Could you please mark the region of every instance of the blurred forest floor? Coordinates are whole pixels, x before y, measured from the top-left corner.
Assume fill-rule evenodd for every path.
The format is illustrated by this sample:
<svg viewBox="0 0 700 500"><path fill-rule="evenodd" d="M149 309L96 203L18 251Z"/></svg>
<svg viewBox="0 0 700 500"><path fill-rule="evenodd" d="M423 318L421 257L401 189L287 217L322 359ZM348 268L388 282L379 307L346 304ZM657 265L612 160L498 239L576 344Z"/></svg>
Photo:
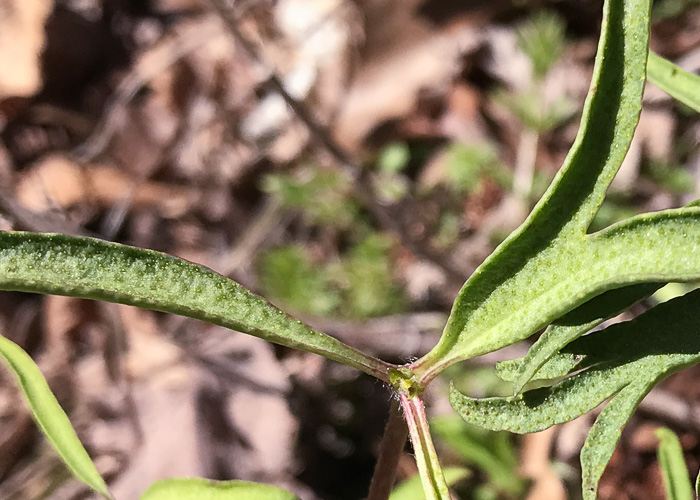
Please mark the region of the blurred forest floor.
<svg viewBox="0 0 700 500"><path fill-rule="evenodd" d="M575 136L595 54L603 1L557 0L237 0L0 0L0 228L84 234L166 252L207 266L242 283L313 326L393 362L405 362L424 353L436 342L458 288L495 246L521 222L559 168ZM350 500L365 496L390 399L388 389L343 366L189 319L131 308L62 297L2 292L0 330L34 355L118 499L133 500L156 478L195 475L269 482L291 489L305 499ZM580 497L578 454L592 417L587 416L545 432L520 438L466 427L450 409L444 394L449 378L472 395L505 395L511 389L493 376L493 360L524 354L526 344L453 369L428 395L441 457L446 464L465 464L474 473L457 487L458 498L554 500ZM700 124L695 115L650 85L632 149L594 225L598 229L637 212L677 207L700 197ZM600 499L663 499L653 430L662 423L679 432L691 473L700 468L700 370L689 368L651 392L626 430L601 484ZM0 372L0 500L75 499L91 497L68 473L36 429L10 375ZM656 0L651 47L691 71L700 70L700 7L696 0ZM416 473L409 453L400 464L402 480ZM658 302L682 291L675 284L649 299Z"/></svg>

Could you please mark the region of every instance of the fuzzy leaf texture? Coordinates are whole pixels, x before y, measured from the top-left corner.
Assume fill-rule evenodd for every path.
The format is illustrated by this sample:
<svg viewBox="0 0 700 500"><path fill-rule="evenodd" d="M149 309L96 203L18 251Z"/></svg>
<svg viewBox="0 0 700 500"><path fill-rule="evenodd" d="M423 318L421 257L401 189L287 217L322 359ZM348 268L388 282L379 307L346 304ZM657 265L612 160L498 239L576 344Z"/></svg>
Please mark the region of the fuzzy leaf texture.
<svg viewBox="0 0 700 500"><path fill-rule="evenodd" d="M207 268L161 253L103 241L91 238L52 234L5 232L0 234L0 289L63 295L114 302L189 316L253 335L271 342L319 354L363 371L388 382L388 364L360 352L325 334L318 332L289 316L235 282Z"/></svg>
<svg viewBox="0 0 700 500"><path fill-rule="evenodd" d="M139 500L238 500L242 499L249 500L299 500L294 494L280 488L270 485L245 481L215 481L197 478L177 478L162 480L155 483L141 496Z"/></svg>
<svg viewBox="0 0 700 500"><path fill-rule="evenodd" d="M534 375L548 359L569 343L606 320L615 316L633 304L651 295L663 285L658 283L650 283L633 285L609 291L585 303L564 316L554 321L540 337L530 348L526 356L521 360L514 360L499 363L496 368L497 375L504 380L514 382L514 395L519 393L527 382L533 379ZM699 200L688 204L687 208L698 206Z"/></svg>
<svg viewBox="0 0 700 500"><path fill-rule="evenodd" d="M647 297L659 288L660 284L639 284L608 291L599 296L594 298L552 323L536 342L532 345L523 359L516 362L502 362L497 365L497 374L501 379L514 382L514 394L517 395L547 360L568 344L604 321L615 316L640 300Z"/></svg>
<svg viewBox="0 0 700 500"><path fill-rule="evenodd" d="M620 436L623 427L646 394L662 379L686 367L700 362L700 324L697 319L700 308L700 289L660 305L628 322L616 324L578 339L567 346L545 363L535 376L539 378L557 378L578 372L552 386L524 392L517 396L505 398L472 399L452 388L450 396L451 404L464 420L492 430L506 430L518 433L536 432L560 423L572 420L612 398L598 417L587 438L581 453L584 500L595 499L598 482Z"/></svg>
<svg viewBox="0 0 700 500"><path fill-rule="evenodd" d="M104 498L108 499L112 498L104 481L92 462L87 452L82 445L69 420L53 394L40 370L28 354L19 346L5 337L0 336L0 355L15 375L19 383L20 388L27 400L35 420L41 430L75 477L83 482Z"/></svg>
<svg viewBox="0 0 700 500"><path fill-rule="evenodd" d="M691 280L700 277L700 252L696 252L700 238L700 209L689 208L638 217L601 233L587 234L588 227L604 199L606 190L620 166L629 147L639 116L645 79L648 48L650 0L607 0L592 83L583 112L579 133L565 163L548 190L528 218L473 274L459 293L440 341L431 352L414 364L416 375L424 384L450 364L498 349L523 339L592 298L606 291L635 283Z"/></svg>

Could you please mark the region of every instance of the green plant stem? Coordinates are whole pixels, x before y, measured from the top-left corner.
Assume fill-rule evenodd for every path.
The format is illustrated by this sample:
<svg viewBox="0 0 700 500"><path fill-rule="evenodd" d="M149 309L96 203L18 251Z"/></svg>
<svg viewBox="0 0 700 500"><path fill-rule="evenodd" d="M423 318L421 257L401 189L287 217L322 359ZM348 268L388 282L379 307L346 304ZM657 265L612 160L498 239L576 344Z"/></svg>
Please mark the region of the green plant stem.
<svg viewBox="0 0 700 500"><path fill-rule="evenodd" d="M381 443L377 462L371 482L367 500L384 500L388 499L396 479L398 463L403 451L408 435L408 429L402 414L399 401L394 399L391 405L389 416Z"/></svg>
<svg viewBox="0 0 700 500"><path fill-rule="evenodd" d="M428 423L421 395L415 395L411 398L406 392L400 392L399 396L406 420L424 492L427 500L451 500L450 494L430 435Z"/></svg>

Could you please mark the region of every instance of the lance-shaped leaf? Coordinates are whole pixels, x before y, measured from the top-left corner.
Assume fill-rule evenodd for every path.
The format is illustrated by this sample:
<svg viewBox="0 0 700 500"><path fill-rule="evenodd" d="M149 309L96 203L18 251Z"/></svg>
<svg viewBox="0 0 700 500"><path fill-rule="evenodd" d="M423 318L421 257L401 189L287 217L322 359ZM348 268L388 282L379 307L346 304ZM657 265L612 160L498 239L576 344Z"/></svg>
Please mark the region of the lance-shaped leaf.
<svg viewBox="0 0 700 500"><path fill-rule="evenodd" d="M694 500L693 490L684 457L682 447L677 435L668 428L660 428L656 430L655 435L659 438L660 442L657 456L664 480L666 495L668 500Z"/></svg>
<svg viewBox="0 0 700 500"><path fill-rule="evenodd" d="M450 399L453 406L464 420L492 430L507 430L520 433L536 432L556 424L572 420L611 398L610 402L598 417L586 441L581 456L583 471L583 492L585 500L594 499L598 482L619 438L622 428L642 399L659 380L685 367L700 362L700 323L696 320L700 306L700 291L695 291L660 305L631 321L617 324L574 341L544 364L538 372L550 375L563 375L567 372L578 372L553 386L525 392L518 396L506 398L472 399L452 389Z"/></svg>
<svg viewBox="0 0 700 500"><path fill-rule="evenodd" d="M649 81L657 86L679 101L700 113L700 76L688 72L684 70L670 61L652 52L649 52L648 59L648 69L647 77Z"/></svg>
<svg viewBox="0 0 700 500"><path fill-rule="evenodd" d="M473 353L482 353L476 349L492 350L519 340L523 331L533 332L542 325L538 323L543 317L555 318L605 291L636 283L696 280L700 277L700 209L695 207L684 208L640 215L583 238L575 248L565 241L547 250L543 254L556 253L555 257L549 257L551 263L558 259L559 272L556 280L546 269L539 281L535 272L532 277L531 288L540 288L543 281L549 288L540 290L523 309L515 308L517 315L487 328L486 334L463 337L460 346ZM633 302L634 296L622 292L613 295L614 300L598 321L626 301ZM486 304L473 314L478 324L480 318L487 318L499 313L490 311ZM569 334L579 335L585 324L576 326ZM652 287L632 290L632 294L650 291Z"/></svg>
<svg viewBox="0 0 700 500"><path fill-rule="evenodd" d="M592 84L585 104L579 133L564 165L548 190L523 225L506 239L470 278L460 292L440 341L434 349L413 365L419 380L425 383L446 367L458 361L494 350L524 338L592 297L591 292L577 295L560 285L561 278L579 270L579 260L585 244L587 228L603 200L606 189L620 166L628 149L638 120L645 77L648 46L650 0L606 0L604 8L604 17ZM596 288L598 294L606 289ZM589 282L593 272L589 269Z"/></svg>
<svg viewBox="0 0 700 500"><path fill-rule="evenodd" d="M518 364L512 363L499 363L497 373L502 379L514 382L514 394L517 395L529 381L535 377L540 367L555 354L565 346L604 321L617 315L635 303L649 296L661 287L660 283L634 285L606 292L590 300L554 322L529 349L525 357Z"/></svg>
<svg viewBox="0 0 700 500"><path fill-rule="evenodd" d="M588 371L578 376L569 378L554 386L528 391L512 398L494 398L474 399L464 396L455 389L451 389L450 398L452 405L465 421L476 424L490 430L506 430L516 433L527 433L538 432L557 424L570 421L600 405L605 400L616 394L629 383L629 372L620 373L612 377L608 366Z"/></svg>
<svg viewBox="0 0 700 500"><path fill-rule="evenodd" d="M285 490L271 485L244 481L214 481L197 478L177 478L158 481L150 486L148 490L139 498L143 500L299 500L294 494Z"/></svg>
<svg viewBox="0 0 700 500"><path fill-rule="evenodd" d="M608 291L578 307L553 323L531 347L524 359L498 363L497 373L502 379L514 382L514 394L518 394L527 382L535 377L544 378L540 375L536 375L538 369L552 356L566 345L602 322L620 313L636 302L649 296L661 287L664 283L650 283L630 286ZM622 227L610 229L603 233L622 232L640 219L631 219L619 225ZM694 241L688 239L686 234L683 245L684 250L693 250ZM664 218L662 214L641 216L645 220ZM696 200L685 208L691 208L699 206ZM667 240L666 244L674 244Z"/></svg>
<svg viewBox="0 0 700 500"><path fill-rule="evenodd" d="M108 499L112 498L104 481L98 472L76 434L68 418L60 406L39 369L31 358L21 347L4 337L0 335L0 355L6 362L17 378L20 387L29 404L34 419L53 447L74 475L103 497Z"/></svg>
<svg viewBox="0 0 700 500"><path fill-rule="evenodd" d="M591 247L587 253L588 261L581 264L593 266L601 280L612 280L619 284L618 278L622 273L632 282L637 281L637 276L651 277L655 276L657 281L674 281L686 275L689 279L698 273L698 254L700 254L700 208L692 207L640 215L619 223L591 236L589 240Z"/></svg>
<svg viewBox="0 0 700 500"><path fill-rule="evenodd" d="M584 500L596 500L598 484L620 438L624 426L629 420L631 416L651 387L643 384L632 383L627 386L602 410L588 434L580 455L582 468L582 495Z"/></svg>
<svg viewBox="0 0 700 500"><path fill-rule="evenodd" d="M566 355L558 351L541 366L537 370L531 380L552 380L564 377L569 374L578 363L580 359L574 355ZM518 358L497 363L495 371L497 376L505 381L514 382L523 370L525 362L525 358ZM519 396L520 392L514 394L514 396Z"/></svg>
<svg viewBox="0 0 700 500"><path fill-rule="evenodd" d="M238 284L202 266L160 253L94 239L56 234L43 234L0 232L0 289L64 295L122 303L196 318L256 336L271 342L316 353L361 370L388 382L388 364L360 352L327 335L316 331L287 315Z"/></svg>

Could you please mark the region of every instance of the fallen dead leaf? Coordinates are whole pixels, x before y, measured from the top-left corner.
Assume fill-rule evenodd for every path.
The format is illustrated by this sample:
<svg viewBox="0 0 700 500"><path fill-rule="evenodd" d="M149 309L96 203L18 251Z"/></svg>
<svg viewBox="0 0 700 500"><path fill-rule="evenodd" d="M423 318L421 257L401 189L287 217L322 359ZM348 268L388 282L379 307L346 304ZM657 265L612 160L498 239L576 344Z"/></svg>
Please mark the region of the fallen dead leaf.
<svg viewBox="0 0 700 500"><path fill-rule="evenodd" d="M66 156L59 154L45 156L29 168L21 177L16 188L16 196L18 201L27 208L38 213L59 209L66 210L80 203L96 203L101 207L109 207L128 198L134 206L150 206L157 207L165 218L176 218L188 210L195 198L194 191L187 188L146 181L137 183L124 172L104 165L90 164L82 167Z"/></svg>
<svg viewBox="0 0 700 500"><path fill-rule="evenodd" d="M0 0L0 60L0 100L6 97L29 96L35 93L42 84L39 63L40 54L45 40L44 24L53 6L53 2L46 0Z"/></svg>

